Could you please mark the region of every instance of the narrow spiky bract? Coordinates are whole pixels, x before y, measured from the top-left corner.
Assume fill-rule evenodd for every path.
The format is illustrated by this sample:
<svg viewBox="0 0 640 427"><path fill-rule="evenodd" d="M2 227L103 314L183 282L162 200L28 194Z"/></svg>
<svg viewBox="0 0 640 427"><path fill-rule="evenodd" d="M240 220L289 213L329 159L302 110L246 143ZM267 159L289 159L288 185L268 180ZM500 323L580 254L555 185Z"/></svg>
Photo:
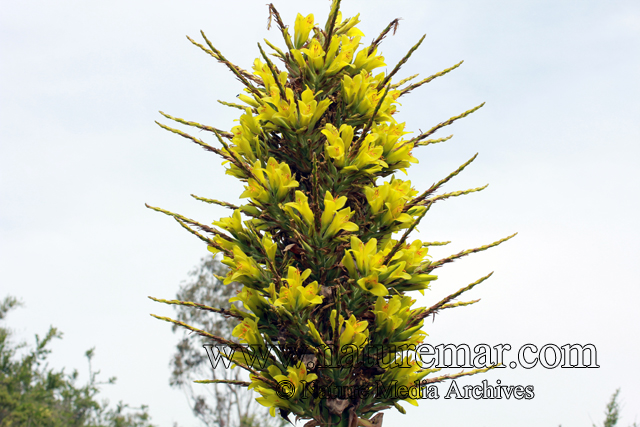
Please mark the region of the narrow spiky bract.
<svg viewBox="0 0 640 427"><path fill-rule="evenodd" d="M313 15L296 17L292 35L273 5L269 5L270 20L274 18L287 46L284 51L265 40L279 62L274 63L261 46L251 74L228 61L202 33L205 45L189 40L230 69L245 87L239 99L246 104L238 125L229 132L163 114L166 118L213 133L221 147L216 147L182 131L160 125L223 157L228 173L245 183L241 206L202 197L194 198L233 209L232 216L213 222L214 228L159 208L151 208L174 217L179 224L207 243L210 252L223 254L223 261L230 269L223 282L240 282L244 289L230 301L242 301L243 309L222 310L190 302L156 300L165 303L186 305L243 319L232 333L245 347L165 317L155 317L184 326L218 343L235 347L234 363L250 372L251 382L234 384L251 388L259 394L258 401L275 412L312 420L307 425L366 426L381 425L380 411L394 406L403 412L399 399L417 406L416 396L374 392L399 387L422 387L435 382L481 372L487 369L427 378L436 369L422 369L417 361L400 351L420 344L427 335L421 330L425 317L438 311L477 302L450 302L491 275L484 277L428 308L415 306L408 292L426 290L437 277L432 270L460 257L492 247L511 237L434 262L428 260L428 247L449 243L410 241L408 237L436 201L482 190L486 187L435 195L443 185L470 164L476 156L419 195L410 182L394 176L418 161L411 154L415 147L441 142L451 138L425 139L441 128L477 110L479 106L443 122L412 139L405 139L405 124L394 119L399 97L461 65L451 67L419 82L399 88L416 76L392 84L392 78L423 40L424 36L389 74L373 72L386 64L377 50L380 42L398 24L395 19L370 46L362 46L363 33L357 28L358 16L343 19L339 10L340 0L334 0L325 26L317 25ZM236 109L239 105L221 102Z"/></svg>

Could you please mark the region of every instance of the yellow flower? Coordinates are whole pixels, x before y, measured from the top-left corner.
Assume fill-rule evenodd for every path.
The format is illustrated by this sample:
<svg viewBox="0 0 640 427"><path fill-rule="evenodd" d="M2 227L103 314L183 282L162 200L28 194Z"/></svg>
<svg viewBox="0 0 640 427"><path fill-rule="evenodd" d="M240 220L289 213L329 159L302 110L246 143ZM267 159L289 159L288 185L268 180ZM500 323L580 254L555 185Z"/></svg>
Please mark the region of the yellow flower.
<svg viewBox="0 0 640 427"><path fill-rule="evenodd" d="M337 73L347 66L351 66L351 62L355 51L359 44L360 37L351 37L347 35L337 36L336 34L332 39L329 49L325 57L325 75L331 76Z"/></svg>
<svg viewBox="0 0 640 427"><path fill-rule="evenodd" d="M425 207L415 207L404 213L405 204L418 192L411 187L411 182L392 178L389 182L385 182L382 186L373 186L365 187L363 191L372 211L376 216L376 220L382 225L393 225L390 231L396 231L403 228L408 228L413 221L414 217L420 214L424 211Z"/></svg>
<svg viewBox="0 0 640 427"><path fill-rule="evenodd" d="M353 127L345 124L341 125L340 130L328 122L321 132L327 139L325 146L325 150L328 156L332 158L336 166L340 168L344 167L345 163L345 155L348 151L352 143L354 134Z"/></svg>
<svg viewBox="0 0 640 427"><path fill-rule="evenodd" d="M402 297L398 295L394 295L387 301L381 296L378 297L373 312L375 315L375 319L378 331L382 330L382 333L387 336L401 325L405 319L400 316L396 315L401 307L402 303Z"/></svg>
<svg viewBox="0 0 640 427"><path fill-rule="evenodd" d="M375 295L380 296L388 295L388 286L397 287L403 290L418 290L426 288L425 282L435 280L436 276L417 274L413 275L407 272L407 262L411 263L410 268L411 272L415 271L426 254L421 247L421 242L414 245L408 245L407 254L401 250L392 257L388 265L382 264L397 242L393 240L387 240L381 250L377 252L377 239L370 239L365 245L357 236L351 236L351 249L347 249L341 261L343 266L347 269L350 278L356 280L358 285L363 289Z"/></svg>
<svg viewBox="0 0 640 427"><path fill-rule="evenodd" d="M277 243L273 242L272 237L270 233L264 233L262 240L262 245L267 257L271 262L275 262L275 257L277 249Z"/></svg>
<svg viewBox="0 0 640 427"><path fill-rule="evenodd" d="M419 240L414 240L411 244L407 244L394 255L391 262L406 262L406 271L411 273L417 269L423 261L425 257L428 257L428 248L421 246L424 244Z"/></svg>
<svg viewBox="0 0 640 427"><path fill-rule="evenodd" d="M425 274L421 273L422 274L412 274L410 279L405 282L402 287L403 292L404 291L419 290L423 296L424 294L424 289L428 289L431 281L435 280L439 277L436 275Z"/></svg>
<svg viewBox="0 0 640 427"><path fill-rule="evenodd" d="M372 127L372 133L378 134L378 138L375 143L383 148L382 158L387 163L389 168L401 170L406 173L406 169L412 163L418 163L418 160L411 155L411 153L414 147L414 143L400 139L404 135L409 132L404 132L405 123L392 123L382 123Z"/></svg>
<svg viewBox="0 0 640 427"><path fill-rule="evenodd" d="M261 206L269 201L269 196L267 192L264 188L259 182L252 178L251 177L245 187L245 191L240 195L240 198L249 198L257 205Z"/></svg>
<svg viewBox="0 0 640 427"><path fill-rule="evenodd" d="M381 158L383 150L382 147L376 146L375 142L377 138L377 134L369 134L364 140L360 147L359 151L355 158L349 163L350 164L342 169L345 171L362 171L369 174L373 174L379 171L388 166Z"/></svg>
<svg viewBox="0 0 640 427"><path fill-rule="evenodd" d="M311 337L312 337L317 345L325 347L326 345L322 338L320 334L317 330L314 324L311 320L307 320L307 325L309 329Z"/></svg>
<svg viewBox="0 0 640 427"><path fill-rule="evenodd" d="M365 48L357 54L353 64L356 71L365 70L369 72L376 68L378 68L386 65L384 61L384 57L380 56L376 56L377 47L375 48L370 55L367 55L368 51L368 48Z"/></svg>
<svg viewBox="0 0 640 427"><path fill-rule="evenodd" d="M342 82L343 98L348 110L360 115L365 119L371 117L381 97L384 95L385 89L377 90L378 85L382 82L385 74L381 73L373 77L367 70L363 69L360 73L353 77L345 75ZM395 122L391 116L395 111L395 104L400 94L398 90L390 90L382 102L380 107L376 115L376 122Z"/></svg>
<svg viewBox="0 0 640 427"><path fill-rule="evenodd" d="M299 183L293 178L288 164L284 162L279 163L272 157L268 160L266 169L263 169L268 178L268 185L277 202L283 201L289 192L290 189L298 187Z"/></svg>
<svg viewBox="0 0 640 427"><path fill-rule="evenodd" d="M377 143L383 147L383 152L386 157L394 147L404 144L405 141L399 139L403 136L410 133L404 131L406 123L381 123L372 127L372 132L378 134L379 136Z"/></svg>
<svg viewBox="0 0 640 427"><path fill-rule="evenodd" d="M420 382L425 376L434 371L428 369L422 370L417 362L413 359L413 355L409 352L404 352L399 355L394 353L389 356L390 362L388 365L381 361L381 367L390 367L383 375L381 380L383 384L387 385L392 384L393 381L397 381L396 387L406 387L410 390L416 390L415 387L416 382ZM419 398L418 394L412 397L410 393L404 400L414 406L418 406L418 401L414 398Z"/></svg>
<svg viewBox="0 0 640 427"><path fill-rule="evenodd" d="M353 214L350 207L348 207L336 212L336 213L332 221L324 233L324 237L328 238L333 236L342 230L353 232L358 231L358 226L354 223L349 220Z"/></svg>
<svg viewBox="0 0 640 427"><path fill-rule="evenodd" d="M410 163L418 163L417 159L411 155L414 147L414 143L403 142L392 149L390 153L386 155L385 160L395 169L399 169L406 173L406 168L410 166Z"/></svg>
<svg viewBox="0 0 640 427"><path fill-rule="evenodd" d="M360 36L365 36L362 32L356 28L353 27L362 21L359 20L359 13L355 17L344 19L346 20L342 21L342 15L339 11L336 20L337 25L335 30L336 34L343 34L352 35L356 34Z"/></svg>
<svg viewBox="0 0 640 427"><path fill-rule="evenodd" d="M261 104L257 101L255 99L243 94L241 94L237 96L239 99L252 107L257 108L261 106Z"/></svg>
<svg viewBox="0 0 640 427"><path fill-rule="evenodd" d="M324 203L325 205L323 213L321 217L321 232L326 239L333 236L342 230L349 231L358 231L358 226L354 223L349 221L349 220L353 213L349 207L341 209L345 204L347 200L345 196L334 198L328 190L325 194Z"/></svg>
<svg viewBox="0 0 640 427"><path fill-rule="evenodd" d="M224 249L230 251L228 252L233 252L233 248L237 245L235 243L224 238L218 235L216 235L213 239L215 243L216 243ZM213 254L215 255L220 252L220 250L212 246L208 246L207 249L209 251Z"/></svg>
<svg viewBox="0 0 640 427"><path fill-rule="evenodd" d="M269 413L272 417L276 417L276 408L285 409L289 408L289 403L288 399L282 398L276 393L276 391L270 388L264 387L255 386L254 389L261 394L261 397L256 398L256 401L262 405L269 408Z"/></svg>
<svg viewBox="0 0 640 427"><path fill-rule="evenodd" d="M376 252L377 240L374 238L369 240L366 245L356 236L351 236L351 249L346 250L343 258L342 263L349 272L351 278L357 279L362 275L363 277L369 275L370 263L372 257ZM353 257L355 257L355 264L353 258Z"/></svg>
<svg viewBox="0 0 640 427"><path fill-rule="evenodd" d="M334 198L329 191L326 191L324 199L324 211L321 218L321 232L325 231L332 221L337 211L338 210L343 208L348 198L345 196Z"/></svg>
<svg viewBox="0 0 640 427"><path fill-rule="evenodd" d="M300 50L296 49L292 49L291 52L295 60L300 68L302 69L306 68L307 63L301 53Z"/></svg>
<svg viewBox="0 0 640 427"><path fill-rule="evenodd" d="M300 129L313 128L317 122L332 102L328 99L323 99L318 103L315 98L314 92L308 88L301 93L301 100L298 101L299 111L300 114L298 123Z"/></svg>
<svg viewBox="0 0 640 427"><path fill-rule="evenodd" d="M272 73L267 64L262 63L257 57L254 61L253 70L254 68L254 74L260 77L264 84L267 93L271 97L277 97L279 100L279 89L276 83L276 81ZM283 71L278 76L279 83L283 85L286 83L288 75L287 73ZM260 103L266 102L270 98L263 98Z"/></svg>
<svg viewBox="0 0 640 427"><path fill-rule="evenodd" d="M298 218L296 214L293 211L294 208L296 210L301 214L304 221L312 230L314 223L314 217L313 213L310 208L308 202L308 197L304 193L300 191L295 191L295 202L290 202L285 204L285 209L289 215L295 218Z"/></svg>
<svg viewBox="0 0 640 427"><path fill-rule="evenodd" d="M256 204L261 206L266 203L273 202L277 203L283 201L289 193L290 189L298 187L299 183L293 178L289 166L284 162L279 163L273 158L269 158L266 168L262 168L258 159L254 164L251 170L256 179L250 178L245 186L245 190L239 197L244 198L249 197Z"/></svg>
<svg viewBox="0 0 640 427"><path fill-rule="evenodd" d="M228 266L230 270L223 283L226 285L235 281L248 285L255 285L255 282L261 279L263 275L262 270L252 258L247 256L238 246L233 246L233 258L231 259L227 257L223 258L222 263Z"/></svg>
<svg viewBox="0 0 640 427"><path fill-rule="evenodd" d="M226 218L222 218L218 221L214 221L213 224L226 230L230 232L235 236L245 231L242 224L240 209L236 209L231 217Z"/></svg>
<svg viewBox="0 0 640 427"><path fill-rule="evenodd" d="M310 33L315 23L313 14L310 14L305 17L298 13L294 25L294 45L297 50L304 45L307 41Z"/></svg>
<svg viewBox="0 0 640 427"><path fill-rule="evenodd" d="M353 315L343 324L342 315L340 318L339 327L344 326L344 329L340 336L339 340L340 348L342 348L350 344L360 347L365 344L369 336L368 325L368 321L358 321L354 315Z"/></svg>
<svg viewBox="0 0 640 427"><path fill-rule="evenodd" d="M232 128L233 137L230 149L239 156L244 158L247 162L251 163L255 162L257 157L261 156L261 142L259 137L262 133L262 129L256 118L252 114L251 109L247 108L244 115L239 118L240 125ZM226 152L226 150L221 151Z"/></svg>
<svg viewBox="0 0 640 427"><path fill-rule="evenodd" d="M369 77L368 73L361 72L352 78L348 75L344 75L342 83L342 90L343 98L348 107L356 107L360 102L369 86L368 81Z"/></svg>
<svg viewBox="0 0 640 427"><path fill-rule="evenodd" d="M250 318L245 318L241 323L236 326L232 332L232 335L238 338L241 342L246 343L250 345L257 345L264 346L265 344L261 334L258 329L256 321Z"/></svg>
<svg viewBox="0 0 640 427"><path fill-rule="evenodd" d="M269 194L265 187L266 179L265 181L263 171L260 166L260 162L258 159L251 170L257 179L249 178L245 187L245 191L240 196L240 198L250 198L252 202L259 206L262 206L270 200Z"/></svg>
<svg viewBox="0 0 640 427"><path fill-rule="evenodd" d="M405 267L406 263L403 261L398 263L393 263L387 266L382 266L376 270L379 274L379 279L385 283L390 283L397 279L403 279L407 280L411 279L411 275L405 272Z"/></svg>
<svg viewBox="0 0 640 427"><path fill-rule="evenodd" d="M386 286L378 281L378 273L373 273L358 280L357 283L362 289L367 291L379 297L384 296L389 294L388 290Z"/></svg>
<svg viewBox="0 0 640 427"><path fill-rule="evenodd" d="M308 59L309 65L313 66L316 71L322 69L324 65L324 59L325 53L322 46L318 40L314 38L310 43L307 48L301 49L301 52L305 53Z"/></svg>
<svg viewBox="0 0 640 427"><path fill-rule="evenodd" d="M275 369L269 369L269 371L274 380L280 383L287 381L293 386L294 393L288 398L291 400L296 401L305 384L311 383L318 378L316 374L308 373L307 367L305 363L300 363L295 367L287 367L287 376L283 375L279 369L274 366Z"/></svg>
<svg viewBox="0 0 640 427"><path fill-rule="evenodd" d="M244 307L250 310L255 316L260 317L263 315L265 308L269 305L267 301L261 294L259 291L243 286L242 290L234 297L230 298L228 302L233 302L238 301L242 302Z"/></svg>
<svg viewBox="0 0 640 427"><path fill-rule="evenodd" d="M279 101L272 104L277 107L277 111L270 119L274 124L291 129L294 127L297 122L297 110L293 92L291 88L286 88L285 91L286 99L279 99L279 94L278 97Z"/></svg>
<svg viewBox="0 0 640 427"><path fill-rule="evenodd" d="M279 298L274 302L274 306L282 306L290 312L295 312L305 308L311 305L321 304L323 299L318 293L319 288L317 280L303 287L303 282L311 275L311 268L301 272L291 265L288 270L288 275L286 279L287 285L281 287L279 294Z"/></svg>

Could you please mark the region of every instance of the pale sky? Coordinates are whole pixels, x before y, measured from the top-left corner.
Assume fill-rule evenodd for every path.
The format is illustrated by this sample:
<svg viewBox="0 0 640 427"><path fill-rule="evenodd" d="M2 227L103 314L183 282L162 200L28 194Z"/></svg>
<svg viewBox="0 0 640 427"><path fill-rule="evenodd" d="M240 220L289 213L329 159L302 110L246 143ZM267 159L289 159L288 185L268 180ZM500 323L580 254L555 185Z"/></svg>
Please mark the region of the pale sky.
<svg viewBox="0 0 640 427"><path fill-rule="evenodd" d="M468 298L483 298L478 305L446 311L425 325L429 343L548 344L591 343L597 346L599 369L505 369L459 383L534 385L534 400L425 401L405 415L387 410L385 425L482 426L582 426L602 421L605 404L616 388L621 387L622 427L640 419L640 375L636 372L640 343L639 195L640 191L640 2L628 0L534 1L481 0L367 1L343 0L343 12L347 17L360 12L365 40L373 40L392 18L404 18L396 35L386 39L381 49L390 69L425 32L427 39L399 74L401 78L419 72L425 77L465 59L462 67L403 98L398 117L412 132L424 129L486 101L484 108L438 134L455 136L451 141L415 151L420 161L409 174L413 184L422 191L479 151L477 161L446 187L451 191L491 184L485 191L436 205L422 223L417 239L454 241L451 245L433 250L435 259L518 232L519 236L502 246L444 267L422 301L425 306L494 270L495 276L472 291ZM2 2L0 24L0 298L11 293L27 304L6 319L19 338L30 340L53 324L66 334L53 346L52 365L86 372L84 350L96 346L95 367L119 380L103 392L110 400L149 405L153 421L161 427L199 425L181 392L168 387L169 363L177 339L167 324L149 317L149 313L172 316L173 310L145 297L174 298L180 282L207 252L203 244L166 217L143 207L145 202L209 223L229 213L190 198L190 193L237 203L242 185L225 173L219 158L156 126L157 110L229 130L238 114L215 100L234 101L242 86L222 66L186 41L185 34L197 38L200 28L230 60L249 69L263 36L282 47L277 31L266 31L267 11L264 1L71 0ZM317 22L325 22L330 1L276 1L286 23L292 24L296 13L315 13Z"/></svg>

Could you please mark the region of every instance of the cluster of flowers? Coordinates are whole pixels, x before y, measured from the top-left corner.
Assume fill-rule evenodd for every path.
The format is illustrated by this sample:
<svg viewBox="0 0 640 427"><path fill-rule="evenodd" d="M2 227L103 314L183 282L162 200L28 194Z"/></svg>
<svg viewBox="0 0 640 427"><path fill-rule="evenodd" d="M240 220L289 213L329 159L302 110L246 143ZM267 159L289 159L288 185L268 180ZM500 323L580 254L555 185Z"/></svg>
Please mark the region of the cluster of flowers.
<svg viewBox="0 0 640 427"><path fill-rule="evenodd" d="M229 301L243 303L223 313L242 320L232 333L240 343L250 344L234 355L235 364L251 372L249 387L261 395L257 401L271 408L271 415L292 413L317 425L372 425L371 416L393 405L403 412L395 397L368 396L363 399L325 399L299 393L302 384L312 382L343 387L372 387L375 382L412 386L434 370L422 370L410 359L402 367L387 362L396 355L384 354L376 368L355 364L348 367L316 369L302 361L306 357L336 357L344 346L409 346L421 343L427 334L422 329L424 318L438 310L468 303L448 303L455 295L429 309L412 307L417 301L404 293L416 290L423 292L436 277L432 270L467 253L463 253L432 263L427 250L439 242L406 241L434 201L476 190L432 196L435 191L469 162L420 196L410 183L392 175L419 161L411 154L416 145L428 145L425 134L406 140L405 124L395 121L398 98L420 84L399 89L408 79L392 85L391 78L395 72L374 74L374 70L386 65L376 46L392 28L391 24L372 45L361 47L363 34L357 27L359 16L343 19L335 0L324 29L317 25L313 15L296 17L292 38L272 4L269 8L287 44L286 52L266 41L285 68L280 71L260 47L262 57L254 61L252 74L230 63L206 39L208 46L197 45L230 68L245 85L245 93L238 96L247 106L232 105L244 111L230 133L179 119L175 120L214 132L223 147L218 149L180 131L164 126L223 156L228 174L244 181L243 206L201 198L233 209L233 215L213 223L215 229L164 210L204 241L213 254L221 253L229 271L223 283L240 282L244 289ZM298 391L284 399L278 391L278 384L287 379ZM244 354L261 359L262 370L246 365ZM223 343L226 339L197 332ZM201 235L193 227L206 231L212 236ZM500 242L468 251L469 253L490 247ZM224 312L215 308L198 306L211 311ZM417 406L416 400L407 397L406 401Z"/></svg>

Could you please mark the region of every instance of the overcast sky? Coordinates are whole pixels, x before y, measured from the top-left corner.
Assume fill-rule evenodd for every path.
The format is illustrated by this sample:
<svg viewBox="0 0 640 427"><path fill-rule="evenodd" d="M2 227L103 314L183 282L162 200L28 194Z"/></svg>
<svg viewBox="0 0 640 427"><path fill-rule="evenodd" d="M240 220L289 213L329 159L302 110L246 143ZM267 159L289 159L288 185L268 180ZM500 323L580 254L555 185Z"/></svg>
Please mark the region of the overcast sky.
<svg viewBox="0 0 640 427"><path fill-rule="evenodd" d="M477 161L446 187L450 191L491 184L485 191L436 205L419 229L422 240L453 240L452 245L432 250L435 259L518 232L519 236L504 245L442 268L433 287L420 302L426 305L494 270L495 275L468 295L483 301L475 306L446 311L424 326L430 343L544 344L592 343L597 347L600 369L506 369L470 379L459 384L497 383L535 386L534 400L424 401L405 416L389 410L384 425L483 426L582 426L601 421L605 403L619 386L623 404L621 427L640 419L640 375L637 370L640 341L639 159L640 153L640 3L632 0L431 0L417 1L343 0L346 16L360 12L365 40L373 39L392 18L404 18L396 35L386 39L381 50L391 68L425 32L426 40L399 75L430 75L465 59L462 67L403 98L398 117L413 131L426 128L486 101L482 110L440 132L442 137L454 132L452 141L415 151L420 161L409 175L417 189L425 189L479 151ZM172 308L149 301L146 297L174 298L180 282L207 252L203 244L165 216L144 208L145 201L209 223L229 213L192 199L190 193L237 203L242 186L225 174L219 158L156 126L157 110L229 130L238 112L218 104L217 99L233 101L242 87L224 68L185 40L202 30L229 59L249 69L263 36L282 46L276 31L266 31L267 11L264 1L70 0L2 0L0 62L0 295L17 295L27 305L7 318L18 336L26 340L54 325L64 332L64 339L53 345L52 365L85 371L84 350L96 346L95 366L106 376L118 375L118 384L104 390L109 399L148 405L154 421L161 427L198 425L181 393L168 387L169 363L177 338L166 325L148 314L173 315ZM297 12L316 14L317 21L324 23L330 2L324 0L277 1L276 6L291 25Z"/></svg>

